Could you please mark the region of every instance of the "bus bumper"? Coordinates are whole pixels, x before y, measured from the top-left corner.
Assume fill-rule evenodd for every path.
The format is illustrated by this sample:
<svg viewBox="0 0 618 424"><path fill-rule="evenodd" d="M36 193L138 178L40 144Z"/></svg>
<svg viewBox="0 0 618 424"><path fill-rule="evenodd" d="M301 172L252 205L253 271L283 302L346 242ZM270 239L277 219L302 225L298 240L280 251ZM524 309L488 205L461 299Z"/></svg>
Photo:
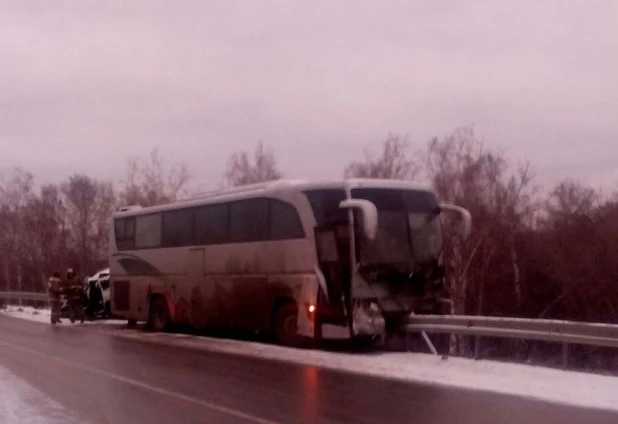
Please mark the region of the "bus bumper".
<svg viewBox="0 0 618 424"><path fill-rule="evenodd" d="M364 301L356 304L353 310L353 324L352 328L354 337L361 336L380 336L385 333L386 323L384 318L376 302L370 302Z"/></svg>

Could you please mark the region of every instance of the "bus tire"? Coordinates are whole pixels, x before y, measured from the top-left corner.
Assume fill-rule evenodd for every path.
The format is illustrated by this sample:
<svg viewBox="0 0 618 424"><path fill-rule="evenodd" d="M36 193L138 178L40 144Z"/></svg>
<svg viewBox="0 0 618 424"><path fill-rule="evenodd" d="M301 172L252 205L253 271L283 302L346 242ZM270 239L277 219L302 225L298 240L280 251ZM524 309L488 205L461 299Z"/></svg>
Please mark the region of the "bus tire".
<svg viewBox="0 0 618 424"><path fill-rule="evenodd" d="M162 332L167 330L169 326L169 312L164 297L156 295L152 297L150 303L147 325L148 329L155 332Z"/></svg>
<svg viewBox="0 0 618 424"><path fill-rule="evenodd" d="M289 301L280 306L275 314L274 327L275 336L278 344L285 346L295 347L299 345L299 337L297 331L297 321L298 309L295 302Z"/></svg>

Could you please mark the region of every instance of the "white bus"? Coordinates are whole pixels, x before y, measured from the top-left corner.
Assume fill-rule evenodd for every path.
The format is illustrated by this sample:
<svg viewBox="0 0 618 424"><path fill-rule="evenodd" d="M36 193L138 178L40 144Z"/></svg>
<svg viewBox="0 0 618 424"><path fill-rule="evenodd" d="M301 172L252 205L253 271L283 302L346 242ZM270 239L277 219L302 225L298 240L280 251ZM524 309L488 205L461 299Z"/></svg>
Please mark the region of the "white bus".
<svg viewBox="0 0 618 424"><path fill-rule="evenodd" d="M174 323L199 328L240 328L274 334L280 344L293 345L304 339L383 337L390 325L414 312L432 311L437 301L434 288L443 282L441 211L452 211L460 215L464 236L470 232L470 215L464 208L440 203L432 190L401 181L370 179L349 179L343 181L322 183L284 180L229 189L199 198L153 207L129 206L114 213L111 231L110 258L112 313L133 323L144 321L153 331L163 331Z"/></svg>

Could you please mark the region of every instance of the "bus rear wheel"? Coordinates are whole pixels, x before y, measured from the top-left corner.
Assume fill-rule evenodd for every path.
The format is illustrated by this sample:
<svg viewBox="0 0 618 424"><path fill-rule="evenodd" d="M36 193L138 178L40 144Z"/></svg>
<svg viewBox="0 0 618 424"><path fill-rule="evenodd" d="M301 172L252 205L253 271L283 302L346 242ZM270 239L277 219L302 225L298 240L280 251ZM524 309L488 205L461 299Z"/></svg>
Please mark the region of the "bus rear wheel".
<svg viewBox="0 0 618 424"><path fill-rule="evenodd" d="M291 347L299 345L299 338L297 330L297 318L298 310L296 304L293 302L287 302L280 307L276 313L274 325L275 335L278 343L282 345Z"/></svg>
<svg viewBox="0 0 618 424"><path fill-rule="evenodd" d="M169 326L169 314L167 306L165 301L162 296L156 296L151 299L150 305L147 326L148 329L155 332L162 332L167 330Z"/></svg>

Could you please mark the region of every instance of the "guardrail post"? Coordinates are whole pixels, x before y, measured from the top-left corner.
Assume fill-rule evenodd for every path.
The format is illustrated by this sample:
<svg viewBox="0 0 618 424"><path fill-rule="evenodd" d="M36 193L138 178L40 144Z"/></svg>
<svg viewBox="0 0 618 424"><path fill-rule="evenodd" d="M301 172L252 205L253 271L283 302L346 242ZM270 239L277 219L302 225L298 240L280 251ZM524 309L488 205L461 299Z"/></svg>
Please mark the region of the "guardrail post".
<svg viewBox="0 0 618 424"><path fill-rule="evenodd" d="M438 355L438 353L434 345L428 335L425 331L421 331L421 334L423 339L433 355ZM406 331L406 351L408 351L408 336ZM416 315L413 311L410 313L410 317L412 317Z"/></svg>
<svg viewBox="0 0 618 424"><path fill-rule="evenodd" d="M564 369L568 369L569 365L569 344L567 343L563 343L562 346L562 368Z"/></svg>
<svg viewBox="0 0 618 424"><path fill-rule="evenodd" d="M478 335L476 336L475 337L474 356L475 361L481 359L481 351L482 337Z"/></svg>

